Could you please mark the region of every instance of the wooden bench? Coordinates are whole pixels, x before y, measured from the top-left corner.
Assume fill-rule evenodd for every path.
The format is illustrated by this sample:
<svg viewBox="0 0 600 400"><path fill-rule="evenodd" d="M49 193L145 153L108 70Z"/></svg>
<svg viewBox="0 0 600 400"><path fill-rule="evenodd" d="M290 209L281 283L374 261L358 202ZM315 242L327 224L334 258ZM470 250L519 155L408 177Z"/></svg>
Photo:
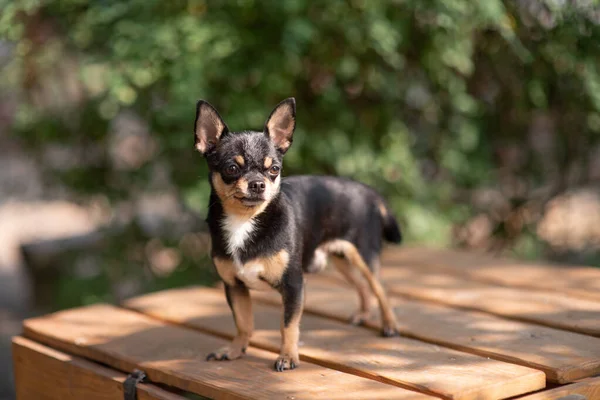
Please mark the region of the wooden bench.
<svg viewBox="0 0 600 400"><path fill-rule="evenodd" d="M145 372L150 381L137 385L137 399L186 399L192 394L219 399L470 399L474 400L516 398L527 400L573 399L600 400L600 269L579 267L559 268L548 265L532 264L455 251L409 248L386 249L382 262L382 278L393 299L403 337L387 339L378 336L378 320L370 321L367 327L354 327L345 322L358 304L357 294L332 272L309 277L300 340L301 365L297 370L280 373L271 370L280 345L280 300L276 292L253 292L256 331L245 358L228 362L204 362L206 354L226 343L236 331L221 288L191 287L159 292L132 299L118 307L102 304L74 309L23 321L23 335L13 339L13 355L18 399L123 399L123 381L135 368Z"/></svg>

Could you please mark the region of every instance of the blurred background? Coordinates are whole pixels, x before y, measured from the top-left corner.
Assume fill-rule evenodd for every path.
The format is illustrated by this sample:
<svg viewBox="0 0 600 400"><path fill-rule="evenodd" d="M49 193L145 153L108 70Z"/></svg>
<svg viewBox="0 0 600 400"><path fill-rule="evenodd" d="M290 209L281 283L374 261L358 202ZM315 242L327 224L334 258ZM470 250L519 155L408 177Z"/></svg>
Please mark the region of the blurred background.
<svg viewBox="0 0 600 400"><path fill-rule="evenodd" d="M204 225L209 188L204 160L193 149L194 102L203 97L218 108L231 129L261 128L269 112L283 97L297 97L298 121L294 144L286 157L284 174L313 173L349 176L375 186L390 200L410 244L460 247L516 257L600 266L600 7L596 0L382 0L168 0L0 0L0 399L12 399L9 338L20 331L20 320L29 315L102 301L113 302L148 291L188 284L210 283L215 278L206 256L209 244Z"/></svg>

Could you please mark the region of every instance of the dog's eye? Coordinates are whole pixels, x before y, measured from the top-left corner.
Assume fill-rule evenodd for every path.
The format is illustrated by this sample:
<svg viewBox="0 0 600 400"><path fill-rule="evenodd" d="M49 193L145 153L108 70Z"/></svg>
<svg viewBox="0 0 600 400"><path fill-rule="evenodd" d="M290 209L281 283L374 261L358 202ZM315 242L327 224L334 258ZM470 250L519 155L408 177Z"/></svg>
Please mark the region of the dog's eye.
<svg viewBox="0 0 600 400"><path fill-rule="evenodd" d="M239 170L238 166L233 164L227 167L225 171L227 175L234 175L238 174Z"/></svg>
<svg viewBox="0 0 600 400"><path fill-rule="evenodd" d="M269 169L269 173L273 175L275 175L279 174L280 170L280 167L276 165L274 165Z"/></svg>

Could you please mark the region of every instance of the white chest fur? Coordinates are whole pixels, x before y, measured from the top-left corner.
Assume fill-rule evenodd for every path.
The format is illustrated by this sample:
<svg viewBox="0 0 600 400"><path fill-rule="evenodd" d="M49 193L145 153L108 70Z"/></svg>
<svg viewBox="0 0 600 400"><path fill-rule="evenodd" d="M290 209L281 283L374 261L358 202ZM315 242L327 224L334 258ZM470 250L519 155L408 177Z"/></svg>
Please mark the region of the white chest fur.
<svg viewBox="0 0 600 400"><path fill-rule="evenodd" d="M237 253L243 248L255 228L255 221L251 218L246 218L233 215L228 215L222 220L222 225L225 235L227 249L235 258Z"/></svg>
<svg viewBox="0 0 600 400"><path fill-rule="evenodd" d="M244 246L249 245L249 239L255 228L255 223L253 219L234 216L226 216L222 223L222 227L225 234L226 244L228 252L232 255L235 277L242 281L251 289L266 290L271 288L266 282L261 279L261 275L264 271L264 265L259 262L251 262L244 264L240 263L239 254L240 250L244 248Z"/></svg>

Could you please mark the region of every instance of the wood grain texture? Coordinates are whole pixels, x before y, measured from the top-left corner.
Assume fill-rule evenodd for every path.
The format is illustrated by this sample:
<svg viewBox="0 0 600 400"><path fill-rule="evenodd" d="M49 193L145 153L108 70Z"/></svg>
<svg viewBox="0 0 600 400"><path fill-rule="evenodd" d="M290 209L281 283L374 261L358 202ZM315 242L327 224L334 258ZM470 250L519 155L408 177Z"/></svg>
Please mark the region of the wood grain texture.
<svg viewBox="0 0 600 400"><path fill-rule="evenodd" d="M394 297L394 304L401 332L408 336L481 355L538 369L545 372L549 380L559 383L567 383L600 374L600 339L571 332L509 320L478 312L461 310L434 304ZM353 290L340 281L325 277L314 276L307 279L306 311L341 320L347 320L356 306L358 297ZM256 297L279 304L279 296L257 292ZM373 329L379 329L379 322L375 320L367 322Z"/></svg>
<svg viewBox="0 0 600 400"><path fill-rule="evenodd" d="M582 395L588 400L595 400L600 399L600 377L590 378L582 380L578 382L553 389L530 395L518 398L520 400L560 400L562 397L572 395Z"/></svg>
<svg viewBox="0 0 600 400"><path fill-rule="evenodd" d="M123 386L126 376L122 373L76 357L61 352L22 337L15 337L12 341L12 348L17 400L118 400L123 399ZM138 400L185 400L185 398L169 392L150 384L137 384Z"/></svg>
<svg viewBox="0 0 600 400"><path fill-rule="evenodd" d="M524 261L493 257L488 255L454 250L413 247L390 247L385 250L382 257L382 266L403 266L410 267L420 270L426 269L450 273L480 281L499 284L507 286L540 289L569 294L574 296L596 300L600 300L600 269L591 267L579 266L560 266L548 263L529 263Z"/></svg>
<svg viewBox="0 0 600 400"><path fill-rule="evenodd" d="M513 288L466 279L454 275L418 270L414 268L388 266L382 269L382 278L389 293L405 296L416 299L431 301L455 307L482 311L519 320L600 337L600 302L549 291L536 291L520 288Z"/></svg>
<svg viewBox="0 0 600 400"><path fill-rule="evenodd" d="M24 321L24 336L61 350L97 361L123 371L132 371L135 367L144 370L152 382L164 384L211 398L222 399L271 399L275 398L314 399L346 399L352 397L359 399L387 399L391 398L417 400L431 398L425 395L303 362L302 368L288 373L276 373L272 368L276 354L250 348L243 359L230 362L208 362L204 360L208 353L226 344L225 340L189 329L163 323L138 313L106 305L96 305L61 312Z"/></svg>
<svg viewBox="0 0 600 400"><path fill-rule="evenodd" d="M305 314L302 319L299 351L302 359L347 372L451 399L501 399L542 388L546 385L543 373L530 369L464 353L406 338L383 338L369 330ZM168 321L185 325L230 338L236 333L233 320L221 290L206 288L188 288L160 292L130 300L125 305L144 313ZM279 322L281 312L279 307L255 304L255 330L251 344L273 351L278 351L280 344ZM334 290L319 301L345 308L350 312L355 310L347 303L342 304L336 296L338 292ZM314 302L309 294L307 301Z"/></svg>

